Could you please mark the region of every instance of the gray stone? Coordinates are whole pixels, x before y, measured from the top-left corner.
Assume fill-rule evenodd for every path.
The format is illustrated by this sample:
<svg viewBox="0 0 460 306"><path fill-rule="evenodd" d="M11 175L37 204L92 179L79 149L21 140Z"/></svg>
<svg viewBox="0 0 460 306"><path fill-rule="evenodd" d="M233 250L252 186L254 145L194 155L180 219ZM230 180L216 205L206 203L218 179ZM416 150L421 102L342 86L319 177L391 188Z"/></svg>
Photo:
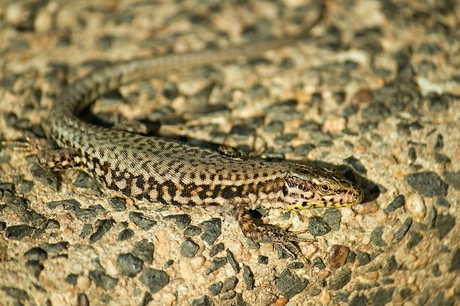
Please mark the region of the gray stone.
<svg viewBox="0 0 460 306"><path fill-rule="evenodd" d="M204 229L204 233L201 235L201 239L207 243L208 245L212 245L217 238L221 235L221 223L222 223L221 219L216 218L210 219L212 220L202 222L201 226L202 225Z"/></svg>
<svg viewBox="0 0 460 306"><path fill-rule="evenodd" d="M99 223L95 232L90 236L89 241L91 243L93 243L98 241L114 226L112 225L116 222L112 219L106 219L104 220L99 220Z"/></svg>
<svg viewBox="0 0 460 306"><path fill-rule="evenodd" d="M129 277L133 277L135 276L142 270L143 266L143 261L139 258L135 256L130 253L126 253L124 254L120 254L118 257L116 262L117 266L121 273Z"/></svg>
<svg viewBox="0 0 460 306"><path fill-rule="evenodd" d="M135 243L131 253L135 256L139 258L148 263L152 263L153 262L154 248L154 244L146 239L144 239L140 241Z"/></svg>
<svg viewBox="0 0 460 306"><path fill-rule="evenodd" d="M189 258L191 258L195 256L199 249L199 245L189 238L187 238L180 246L180 252L182 256Z"/></svg>
<svg viewBox="0 0 460 306"><path fill-rule="evenodd" d="M211 262L205 273L207 275L208 275L221 268L226 265L227 261L227 258L225 257L215 257Z"/></svg>
<svg viewBox="0 0 460 306"><path fill-rule="evenodd" d="M105 274L105 272L98 270L94 270L89 272L89 276L92 281L98 286L106 290L113 289L111 288L115 287L118 282L118 278L113 278Z"/></svg>
<svg viewBox="0 0 460 306"><path fill-rule="evenodd" d="M47 252L44 250L38 247L35 247L30 249L25 253L24 254L24 258L28 260L33 260L40 261L44 260L48 258Z"/></svg>
<svg viewBox="0 0 460 306"><path fill-rule="evenodd" d="M407 183L414 189L423 195L427 197L446 196L447 192L448 185L442 181L438 175L434 172L429 171L425 172L421 172L409 174L406 178Z"/></svg>
<svg viewBox="0 0 460 306"><path fill-rule="evenodd" d="M276 278L276 284L277 288L283 296L287 297L287 298L291 299L305 289L309 282L307 279L300 278L296 275L291 273L290 269L284 269Z"/></svg>
<svg viewBox="0 0 460 306"><path fill-rule="evenodd" d="M137 212L130 212L129 215L129 219L134 223L142 230L147 231L151 229L157 222L148 218L141 213Z"/></svg>
<svg viewBox="0 0 460 306"><path fill-rule="evenodd" d="M317 216L309 217L308 232L314 236L321 236L326 234L330 232L331 231L331 227L323 220L323 218Z"/></svg>
<svg viewBox="0 0 460 306"><path fill-rule="evenodd" d="M146 286L150 293L154 294L160 290L169 283L170 279L168 274L161 270L151 269L152 268L147 268L142 271L142 272L139 278L140 281Z"/></svg>

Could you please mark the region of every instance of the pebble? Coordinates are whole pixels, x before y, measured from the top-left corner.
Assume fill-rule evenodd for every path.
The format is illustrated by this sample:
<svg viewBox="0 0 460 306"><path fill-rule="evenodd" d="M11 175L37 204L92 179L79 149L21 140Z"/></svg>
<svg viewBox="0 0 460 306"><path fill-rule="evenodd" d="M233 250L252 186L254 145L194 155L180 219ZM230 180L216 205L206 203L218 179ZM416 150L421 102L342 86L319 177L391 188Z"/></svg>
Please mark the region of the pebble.
<svg viewBox="0 0 460 306"><path fill-rule="evenodd" d="M159 291L165 286L169 283L170 279L169 275L163 271L150 268L145 268L142 272L139 278L140 281L146 286L150 293L154 294Z"/></svg>
<svg viewBox="0 0 460 306"><path fill-rule="evenodd" d="M383 121L389 117L390 117L391 113L391 111L387 108L385 104L380 102L376 102L371 104L364 109L363 108L362 115L363 118L371 123L376 123L376 124Z"/></svg>
<svg viewBox="0 0 460 306"><path fill-rule="evenodd" d="M224 292L224 293L234 289L236 286L238 282L238 278L235 276L230 276L232 277L228 277L224 280L223 285L222 292Z"/></svg>
<svg viewBox="0 0 460 306"><path fill-rule="evenodd" d="M458 247L457 247L453 255L450 263L449 266L448 272L451 273L458 271L460 271L460 248Z"/></svg>
<svg viewBox="0 0 460 306"><path fill-rule="evenodd" d="M324 122L323 128L324 132L329 132L333 134L340 134L346 127L346 119L343 117L328 117Z"/></svg>
<svg viewBox="0 0 460 306"><path fill-rule="evenodd" d="M409 217L405 219L405 220L401 226L396 232L394 235L393 241L396 243L399 243L403 238L406 234L410 228L412 224L412 218Z"/></svg>
<svg viewBox="0 0 460 306"><path fill-rule="evenodd" d="M16 26L20 25L23 20L26 19L26 16L31 13L29 12L24 3L16 2L8 6L8 7L5 14L5 20L10 24L14 26Z"/></svg>
<svg viewBox="0 0 460 306"><path fill-rule="evenodd" d="M423 197L418 193L414 193L408 197L405 204L406 211L410 214L415 218L419 220L423 219L426 215L427 211L427 209L425 205Z"/></svg>
<svg viewBox="0 0 460 306"><path fill-rule="evenodd" d="M335 231L339 230L340 226L341 218L342 217L340 212L338 209L334 208L330 208L325 211L323 215L323 220L330 226L333 231Z"/></svg>
<svg viewBox="0 0 460 306"><path fill-rule="evenodd" d="M376 281L378 280L380 275L379 271L368 271L363 277L368 280L371 281Z"/></svg>
<svg viewBox="0 0 460 306"><path fill-rule="evenodd" d="M129 253L125 253L127 254L120 254L117 259L116 264L121 273L129 277L134 277L142 270L143 266L143 261L137 257ZM111 274L114 275L111 271L107 271Z"/></svg>
<svg viewBox="0 0 460 306"><path fill-rule="evenodd" d="M307 244L301 248L302 254L304 254L306 258L310 258L318 251L318 247L312 244Z"/></svg>
<svg viewBox="0 0 460 306"><path fill-rule="evenodd" d="M331 230L330 226L323 220L323 218L317 216L313 216L309 218L308 230L311 235L316 236L321 236L326 234L330 232Z"/></svg>
<svg viewBox="0 0 460 306"><path fill-rule="evenodd" d="M77 280L78 276L77 274L70 273L72 274L67 275L65 278L65 282L71 285L75 286L77 284Z"/></svg>
<svg viewBox="0 0 460 306"><path fill-rule="evenodd" d="M331 277L329 282L328 285L328 289L333 290L338 290L342 289L345 285L349 283L351 279L351 271L349 268L345 267L344 268L337 270L335 274Z"/></svg>
<svg viewBox="0 0 460 306"><path fill-rule="evenodd" d="M289 299L285 298L279 298L274 302L274 306L285 306L289 301Z"/></svg>
<svg viewBox="0 0 460 306"><path fill-rule="evenodd" d="M285 269L278 275L276 285L278 289L283 296L291 299L296 295L304 290L309 283L310 282L306 279L301 278L295 274L291 273L290 269Z"/></svg>
<svg viewBox="0 0 460 306"><path fill-rule="evenodd" d="M6 228L6 236L8 239L15 240L22 240L24 237L29 236L34 232L34 228L26 225L17 225L13 226L10 226Z"/></svg>
<svg viewBox="0 0 460 306"><path fill-rule="evenodd" d="M453 188L457 190L460 190L460 172L455 172L443 171L442 175L446 182Z"/></svg>
<svg viewBox="0 0 460 306"><path fill-rule="evenodd" d="M56 306L65 306L69 304L65 301L65 300L64 296L58 292L51 292L49 301L51 305Z"/></svg>
<svg viewBox="0 0 460 306"><path fill-rule="evenodd" d="M118 236L118 241L123 241L131 239L134 235L135 234L133 230L129 229L125 229L121 231Z"/></svg>
<svg viewBox="0 0 460 306"><path fill-rule="evenodd" d="M108 202L113 210L118 212L125 211L126 209L126 201L124 198L120 197L113 197L108 199Z"/></svg>
<svg viewBox="0 0 460 306"><path fill-rule="evenodd" d="M45 10L40 10L37 15L34 21L34 28L35 32L40 33L44 33L48 32L52 29L53 23L53 17L51 13L49 11Z"/></svg>
<svg viewBox="0 0 460 306"><path fill-rule="evenodd" d="M35 260L40 261L44 260L48 258L48 256L47 252L42 249L38 247L33 247L35 248L32 248L24 254L24 258L28 260Z"/></svg>
<svg viewBox="0 0 460 306"><path fill-rule="evenodd" d="M405 205L405 199L403 195L399 195L385 208L385 212L389 213L393 212L397 209Z"/></svg>
<svg viewBox="0 0 460 306"><path fill-rule="evenodd" d="M424 196L429 197L442 196L446 196L447 194L448 185L442 181L436 172L427 171L423 172L412 173L406 176L406 180L409 185L418 192Z"/></svg>
<svg viewBox="0 0 460 306"><path fill-rule="evenodd" d="M209 250L209 255L210 257L214 257L215 256L221 252L225 249L225 247L223 243L220 243L212 246L210 252Z"/></svg>
<svg viewBox="0 0 460 306"><path fill-rule="evenodd" d="M193 270L197 271L202 267L206 260L205 257L201 256L196 256L192 258L191 258L189 262L190 262L190 266L191 266Z"/></svg>
<svg viewBox="0 0 460 306"><path fill-rule="evenodd" d="M97 228L95 232L91 235L89 239L90 243L93 243L99 241L113 226L115 222L113 219L110 219L106 220L100 220Z"/></svg>
<svg viewBox="0 0 460 306"><path fill-rule="evenodd" d="M344 265L347 259L350 250L348 247L340 245L334 245L329 249L328 256L328 263L330 268L332 269L336 269Z"/></svg>
<svg viewBox="0 0 460 306"><path fill-rule="evenodd" d="M138 212L130 212L129 215L129 219L134 223L141 229L145 231L147 231L151 229L157 222L153 220L152 220L148 217L144 216L142 213Z"/></svg>
<svg viewBox="0 0 460 306"><path fill-rule="evenodd" d="M78 276L76 284L78 288L79 288L83 291L88 289L91 285L92 282L90 278L86 276L82 275Z"/></svg>
<svg viewBox="0 0 460 306"><path fill-rule="evenodd" d="M371 202L356 204L357 205L353 205L353 210L357 213L361 215L363 215L377 212L378 211L380 207L377 201L371 201Z"/></svg>
<svg viewBox="0 0 460 306"><path fill-rule="evenodd" d="M331 273L331 272L325 269L320 271L319 270L318 277L320 279L325 279L329 277Z"/></svg>
<svg viewBox="0 0 460 306"><path fill-rule="evenodd" d="M191 225L184 230L184 235L190 237L192 237L200 235L202 233L202 229L197 226Z"/></svg>
<svg viewBox="0 0 460 306"><path fill-rule="evenodd" d="M436 219L435 226L435 227L437 231L437 237L441 240L445 238L455 226L456 222L454 217L448 214L439 214Z"/></svg>
<svg viewBox="0 0 460 306"><path fill-rule="evenodd" d="M218 282L209 286L208 289L211 295L214 296L218 295L221 291L223 286L223 284L222 282Z"/></svg>
<svg viewBox="0 0 460 306"><path fill-rule="evenodd" d="M208 268L205 273L207 275L208 275L219 269L223 267L227 264L227 258L225 257L215 257L211 262Z"/></svg>
<svg viewBox="0 0 460 306"><path fill-rule="evenodd" d="M243 278L246 285L246 290L253 290L254 288L255 283L254 276L251 270L247 265L243 264Z"/></svg>
<svg viewBox="0 0 460 306"><path fill-rule="evenodd" d="M382 239L384 229L383 226L378 226L373 229L371 233L371 241L377 246L383 247L387 246L387 245L383 238Z"/></svg>
<svg viewBox="0 0 460 306"><path fill-rule="evenodd" d="M208 244L208 245L212 245L217 238L221 235L222 231L221 229L222 223L221 219L217 218L213 218L213 219L206 221L205 221L200 224L204 227L203 228L204 231L200 238Z"/></svg>
<svg viewBox="0 0 460 306"><path fill-rule="evenodd" d="M410 234L409 238L406 245L406 248L410 249L417 245L423 238L423 236L419 233L415 231L412 231Z"/></svg>
<svg viewBox="0 0 460 306"><path fill-rule="evenodd" d="M321 305L327 305L329 304L331 300L331 296L330 293L324 290L321 293L319 301Z"/></svg>
<svg viewBox="0 0 460 306"><path fill-rule="evenodd" d="M326 268L326 267L323 261L320 257L317 257L313 258L311 262L314 267L320 270L322 270Z"/></svg>
<svg viewBox="0 0 460 306"><path fill-rule="evenodd" d="M98 270L94 270L89 272L89 276L94 283L99 287L100 287L105 290L111 289L116 286L118 282L118 278L113 278L108 275L102 271Z"/></svg>
<svg viewBox="0 0 460 306"><path fill-rule="evenodd" d="M226 251L227 257L227 259L230 265L234 271L235 273L239 273L240 269L239 263L237 262L233 253L233 252L227 249Z"/></svg>
<svg viewBox="0 0 460 306"><path fill-rule="evenodd" d="M373 99L373 95L371 91L368 89L361 89L353 95L353 96L350 100L350 104L353 105L367 104L371 103Z"/></svg>
<svg viewBox="0 0 460 306"><path fill-rule="evenodd" d="M192 258L196 255L199 250L199 245L189 238L187 238L180 246L180 251L181 255L187 258Z"/></svg>
<svg viewBox="0 0 460 306"><path fill-rule="evenodd" d="M356 257L356 266L362 266L366 265L371 261L370 254L365 252L358 252L358 253Z"/></svg>
<svg viewBox="0 0 460 306"><path fill-rule="evenodd" d="M90 305L89 300L86 294L84 293L80 293L79 295L78 293L77 300L77 305L80 306L88 306Z"/></svg>
<svg viewBox="0 0 460 306"><path fill-rule="evenodd" d="M191 221L191 217L189 215L183 214L178 214L176 215L169 215L164 217L165 220L170 220L174 221L176 226L180 229L182 230L186 228L190 225Z"/></svg>
<svg viewBox="0 0 460 306"><path fill-rule="evenodd" d="M131 253L135 256L139 258L148 263L152 263L153 262L154 250L154 244L148 240L147 239L143 239L140 241L135 243ZM162 248L157 248L160 249Z"/></svg>
<svg viewBox="0 0 460 306"><path fill-rule="evenodd" d="M374 219L377 224L381 224L385 223L388 219L388 215L387 214L384 210L380 209L375 213L374 218Z"/></svg>

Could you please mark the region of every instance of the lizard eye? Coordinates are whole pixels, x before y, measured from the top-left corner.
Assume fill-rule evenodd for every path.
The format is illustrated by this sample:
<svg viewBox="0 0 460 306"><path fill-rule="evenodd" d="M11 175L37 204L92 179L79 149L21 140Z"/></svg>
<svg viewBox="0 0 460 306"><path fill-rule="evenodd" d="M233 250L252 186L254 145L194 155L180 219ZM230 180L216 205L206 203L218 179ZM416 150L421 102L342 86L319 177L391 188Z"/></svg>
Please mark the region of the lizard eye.
<svg viewBox="0 0 460 306"><path fill-rule="evenodd" d="M321 190L324 192L330 191L329 190L329 186L324 184L320 186Z"/></svg>

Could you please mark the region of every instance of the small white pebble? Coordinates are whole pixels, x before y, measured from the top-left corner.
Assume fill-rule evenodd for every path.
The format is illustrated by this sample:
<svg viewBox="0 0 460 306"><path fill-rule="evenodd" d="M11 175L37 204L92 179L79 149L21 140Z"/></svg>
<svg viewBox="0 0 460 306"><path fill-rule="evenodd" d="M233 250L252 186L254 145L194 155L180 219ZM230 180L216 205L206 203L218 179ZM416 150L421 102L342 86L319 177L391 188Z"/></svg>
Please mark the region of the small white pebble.
<svg viewBox="0 0 460 306"><path fill-rule="evenodd" d="M345 128L346 126L346 119L342 117L330 117L325 120L323 127L324 132L329 132L335 134L341 133Z"/></svg>
<svg viewBox="0 0 460 306"><path fill-rule="evenodd" d="M81 289L81 290L85 290L89 288L91 285L91 281L89 277L85 276L78 276L77 281L77 287Z"/></svg>
<svg viewBox="0 0 460 306"><path fill-rule="evenodd" d="M106 272L110 275L114 276L118 274L118 270L116 266L112 260L107 260L106 263Z"/></svg>
<svg viewBox="0 0 460 306"><path fill-rule="evenodd" d="M8 23L14 26L18 26L27 16L29 12L27 10L24 4L19 3L21 2L17 2L12 4L7 8L5 15L5 18Z"/></svg>
<svg viewBox="0 0 460 306"><path fill-rule="evenodd" d="M374 219L377 224L381 224L385 223L388 217L387 213L383 210L379 209L375 214Z"/></svg>
<svg viewBox="0 0 460 306"><path fill-rule="evenodd" d="M361 241L362 245L366 245L370 243L371 240L369 235L364 235Z"/></svg>
<svg viewBox="0 0 460 306"><path fill-rule="evenodd" d="M184 296L188 294L189 294L190 290L188 287L182 284L179 284L176 289L179 296Z"/></svg>
<svg viewBox="0 0 460 306"><path fill-rule="evenodd" d="M318 248L312 244L306 244L305 246L301 247L301 250L303 254L304 254L306 258L310 258L317 252Z"/></svg>
<svg viewBox="0 0 460 306"><path fill-rule="evenodd" d="M191 259L190 260L190 265L192 268L192 269L196 271L200 269L203 265L205 261L205 258L202 256L197 256Z"/></svg>
<svg viewBox="0 0 460 306"><path fill-rule="evenodd" d="M353 210L351 207L347 207L341 208L342 222L344 223L348 223L354 221L355 221L356 214L354 210L353 211L354 207L353 205Z"/></svg>
<svg viewBox="0 0 460 306"><path fill-rule="evenodd" d="M50 297L50 301L52 305L63 306L69 305L68 304L65 300L65 299L64 295L57 291L53 291L55 292L51 292Z"/></svg>
<svg viewBox="0 0 460 306"><path fill-rule="evenodd" d="M53 17L51 13L46 10L41 10L37 15L34 21L34 26L35 32L40 33L46 33L50 31L52 27L53 23Z"/></svg>
<svg viewBox="0 0 460 306"><path fill-rule="evenodd" d="M426 215L427 211L423 198L420 194L416 193L414 193L407 198L405 203L405 207L406 209L411 215L419 220L423 219Z"/></svg>
<svg viewBox="0 0 460 306"><path fill-rule="evenodd" d="M375 201L371 201L371 202L361 204L357 204L353 206L353 208L358 214L363 215L371 213L374 213L378 211L380 207L379 208L379 204Z"/></svg>
<svg viewBox="0 0 460 306"><path fill-rule="evenodd" d="M379 279L379 272L377 271L372 271L365 273L364 278L368 280L375 281Z"/></svg>
<svg viewBox="0 0 460 306"><path fill-rule="evenodd" d="M330 293L326 290L323 290L320 296L320 298L319 300L322 305L326 305L330 303L331 299Z"/></svg>

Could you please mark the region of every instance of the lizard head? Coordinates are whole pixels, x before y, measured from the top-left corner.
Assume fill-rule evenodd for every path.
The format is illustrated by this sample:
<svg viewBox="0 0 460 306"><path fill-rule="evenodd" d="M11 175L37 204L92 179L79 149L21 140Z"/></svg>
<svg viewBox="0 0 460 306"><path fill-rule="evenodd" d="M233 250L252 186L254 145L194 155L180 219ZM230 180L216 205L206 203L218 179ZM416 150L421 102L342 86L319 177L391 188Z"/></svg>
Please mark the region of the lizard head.
<svg viewBox="0 0 460 306"><path fill-rule="evenodd" d="M347 179L338 171L334 169L321 167L310 165L304 165L296 164L291 168L285 180L284 193L284 201L290 204L285 209L292 210L298 210L319 207L336 207L349 206L360 203L363 200L364 194L361 188Z"/></svg>

